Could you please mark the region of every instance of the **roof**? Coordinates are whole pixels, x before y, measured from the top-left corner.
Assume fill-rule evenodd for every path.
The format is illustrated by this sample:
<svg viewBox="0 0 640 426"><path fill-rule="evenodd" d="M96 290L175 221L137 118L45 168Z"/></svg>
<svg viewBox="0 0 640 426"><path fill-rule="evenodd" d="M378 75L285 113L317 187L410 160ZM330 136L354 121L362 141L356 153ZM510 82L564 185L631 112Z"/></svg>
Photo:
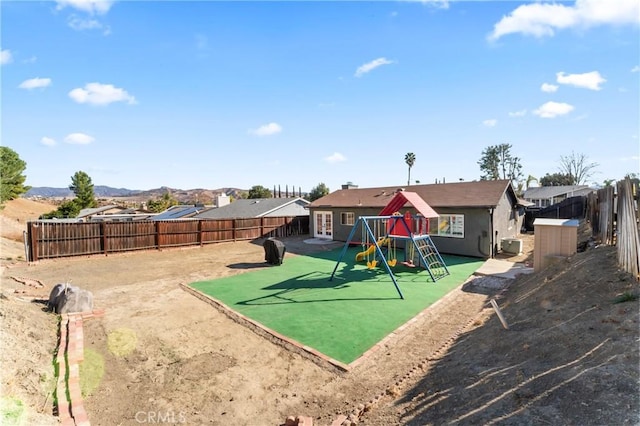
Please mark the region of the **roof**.
<svg viewBox="0 0 640 426"><path fill-rule="evenodd" d="M212 209L197 215L196 218L216 219L239 218L253 218L266 216L284 207L296 203L306 206L310 202L300 197L295 198L272 198L250 199L238 199L227 205Z"/></svg>
<svg viewBox="0 0 640 426"><path fill-rule="evenodd" d="M102 206L94 208L86 208L81 210L76 218L83 218L89 216L100 214L113 209L117 209L121 212L128 209L118 205L105 205L107 206Z"/></svg>
<svg viewBox="0 0 640 426"><path fill-rule="evenodd" d="M423 216L427 218L435 218L439 216L418 194L414 192L400 191L394 196L383 210L378 214L381 216L392 215L408 203L409 203Z"/></svg>
<svg viewBox="0 0 640 426"><path fill-rule="evenodd" d="M199 213L206 211L207 207L200 206L186 205L177 205L171 207L163 212L156 215L151 218L153 220L164 220L193 217Z"/></svg>
<svg viewBox="0 0 640 426"><path fill-rule="evenodd" d="M547 186L528 188L524 193L523 198L530 200L533 199L547 199L563 195L574 196L586 195L594 190L586 185L564 185L562 186Z"/></svg>
<svg viewBox="0 0 640 426"><path fill-rule="evenodd" d="M575 219L559 219L539 218L535 218L533 225L552 226L575 227L579 227L579 221Z"/></svg>
<svg viewBox="0 0 640 426"><path fill-rule="evenodd" d="M332 207L359 207L384 208L396 194L399 189L417 193L432 208L458 207L488 208L497 206L506 191L512 199L515 205L517 198L509 180L488 180L486 181L463 182L422 185L412 185L405 188L391 187L359 188L338 190L311 203L309 207L313 208Z"/></svg>

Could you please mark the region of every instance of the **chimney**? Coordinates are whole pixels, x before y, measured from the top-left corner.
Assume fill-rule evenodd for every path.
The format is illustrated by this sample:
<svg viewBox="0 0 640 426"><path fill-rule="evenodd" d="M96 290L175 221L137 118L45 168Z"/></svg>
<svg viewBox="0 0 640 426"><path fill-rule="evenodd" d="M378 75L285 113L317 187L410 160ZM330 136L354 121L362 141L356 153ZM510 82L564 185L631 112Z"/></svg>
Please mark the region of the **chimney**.
<svg viewBox="0 0 640 426"><path fill-rule="evenodd" d="M354 189L359 188L357 187L359 186L354 184L350 181L345 184L342 185L342 189Z"/></svg>

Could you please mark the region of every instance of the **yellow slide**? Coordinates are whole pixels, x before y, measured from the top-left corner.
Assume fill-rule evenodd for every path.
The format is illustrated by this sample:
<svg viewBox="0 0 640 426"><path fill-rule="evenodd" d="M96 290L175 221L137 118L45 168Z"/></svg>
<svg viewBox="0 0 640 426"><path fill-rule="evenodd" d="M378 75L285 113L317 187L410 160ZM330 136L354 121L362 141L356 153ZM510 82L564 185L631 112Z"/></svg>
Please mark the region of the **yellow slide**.
<svg viewBox="0 0 640 426"><path fill-rule="evenodd" d="M376 249L376 246L372 244L368 249L362 252L356 254L356 261L361 261L365 260L366 257L374 253ZM377 242L378 246L382 246L389 243L389 238L386 238L382 237Z"/></svg>

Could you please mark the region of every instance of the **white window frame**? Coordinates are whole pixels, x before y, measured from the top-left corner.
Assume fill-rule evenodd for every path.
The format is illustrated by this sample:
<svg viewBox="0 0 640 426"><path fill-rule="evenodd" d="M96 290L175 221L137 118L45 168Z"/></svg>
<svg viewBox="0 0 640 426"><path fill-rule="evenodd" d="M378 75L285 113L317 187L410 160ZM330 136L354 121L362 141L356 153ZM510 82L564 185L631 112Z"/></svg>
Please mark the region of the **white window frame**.
<svg viewBox="0 0 640 426"><path fill-rule="evenodd" d="M341 225L345 225L352 226L355 224L355 213L353 212L340 212L340 221ZM345 218L347 218L346 222ZM350 217L350 221L348 220Z"/></svg>
<svg viewBox="0 0 640 426"><path fill-rule="evenodd" d="M441 237L456 238L465 238L464 225L465 222L463 214L441 214L438 218L438 226L434 229L430 229L430 235ZM444 225L445 221L448 225Z"/></svg>

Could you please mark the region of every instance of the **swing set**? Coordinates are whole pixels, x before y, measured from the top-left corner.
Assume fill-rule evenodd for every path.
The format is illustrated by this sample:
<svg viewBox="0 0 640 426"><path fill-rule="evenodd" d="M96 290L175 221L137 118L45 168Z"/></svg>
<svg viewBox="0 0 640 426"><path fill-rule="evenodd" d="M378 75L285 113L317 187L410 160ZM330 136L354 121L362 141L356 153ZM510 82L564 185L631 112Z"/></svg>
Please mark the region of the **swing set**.
<svg viewBox="0 0 640 426"><path fill-rule="evenodd" d="M429 235L429 219L438 217L437 213L416 193L399 191L391 200L378 216L361 216L354 225L344 246L329 280L333 280L339 265L342 261L357 231L360 230L361 236L360 243L363 250L356 254L355 260L359 262L366 261L367 269L374 269L379 265L384 267L389 275L401 299L405 299L391 268L395 267L398 263L397 252L397 245L398 241L404 241L404 252L405 258L402 264L409 267L422 266L427 270L433 282L449 275L448 269ZM411 215L408 211L403 215L398 211L409 202L418 211L418 215Z"/></svg>

